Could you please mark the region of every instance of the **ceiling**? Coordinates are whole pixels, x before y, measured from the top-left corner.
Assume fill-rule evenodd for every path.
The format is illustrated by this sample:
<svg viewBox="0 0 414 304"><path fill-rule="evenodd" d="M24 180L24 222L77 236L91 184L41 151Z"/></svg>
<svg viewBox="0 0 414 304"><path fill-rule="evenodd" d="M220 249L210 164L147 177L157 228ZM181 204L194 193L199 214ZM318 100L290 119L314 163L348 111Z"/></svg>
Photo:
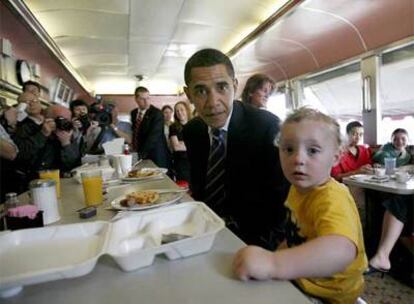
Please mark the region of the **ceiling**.
<svg viewBox="0 0 414 304"><path fill-rule="evenodd" d="M184 65L189 56L197 50L206 47L212 47L231 53L238 78L242 84L252 73L261 72L269 74L278 82L311 72L319 71L343 60L355 57L403 39L412 39L414 32L414 0L408 0L322 0L288 1L294 4L292 9L284 10L282 16L274 20L278 10L287 1L256 0L47 0L24 0L25 4L53 40L63 55L83 81L82 85L89 91L98 94L131 94L138 83L147 86L153 94L176 94L182 91ZM269 26L264 28L259 36L244 38L267 19ZM143 80L138 82L136 75L143 75ZM232 48L242 40L242 47Z"/></svg>

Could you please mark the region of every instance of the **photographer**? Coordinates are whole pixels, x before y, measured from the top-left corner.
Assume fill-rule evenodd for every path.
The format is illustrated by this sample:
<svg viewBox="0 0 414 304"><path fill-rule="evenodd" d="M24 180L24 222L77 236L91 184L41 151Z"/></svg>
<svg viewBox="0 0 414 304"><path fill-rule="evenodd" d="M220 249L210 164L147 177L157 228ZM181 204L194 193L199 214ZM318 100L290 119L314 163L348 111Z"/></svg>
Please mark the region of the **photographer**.
<svg viewBox="0 0 414 304"><path fill-rule="evenodd" d="M21 181L26 189L30 180L37 178L39 170L50 169L60 169L62 173L67 172L80 164L80 150L76 141L72 140L73 128L70 111L60 105L52 105L46 111L46 118L41 114L42 108L40 103L36 97L32 94L32 98L28 103L27 109L28 117L17 124L16 133L13 138L19 150L19 153L16 160L16 168L21 174Z"/></svg>
<svg viewBox="0 0 414 304"><path fill-rule="evenodd" d="M77 99L70 102L70 110L72 115L73 131L73 137L79 146L81 154L83 155L87 152L87 142L94 140L95 129L99 126L90 120L88 112L89 112L87 103L81 99Z"/></svg>
<svg viewBox="0 0 414 304"><path fill-rule="evenodd" d="M92 122L98 125L99 127L92 131L93 136L90 136L93 140L88 139L87 144L87 152L97 154L103 153L102 144L117 138L125 138L125 143L130 144L132 132L130 123L118 120L118 109L116 103L112 101L96 102L90 106L90 110Z"/></svg>

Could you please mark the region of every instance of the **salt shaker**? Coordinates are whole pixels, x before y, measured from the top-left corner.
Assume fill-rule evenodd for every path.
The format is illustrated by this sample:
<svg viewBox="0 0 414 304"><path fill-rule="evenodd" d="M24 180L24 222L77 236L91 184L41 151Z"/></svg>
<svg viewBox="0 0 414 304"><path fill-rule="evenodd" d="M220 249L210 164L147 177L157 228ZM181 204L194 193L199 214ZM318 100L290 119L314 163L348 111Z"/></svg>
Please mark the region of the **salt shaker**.
<svg viewBox="0 0 414 304"><path fill-rule="evenodd" d="M17 193L11 192L6 194L5 208L6 210L17 207L19 205L19 201L17 197Z"/></svg>

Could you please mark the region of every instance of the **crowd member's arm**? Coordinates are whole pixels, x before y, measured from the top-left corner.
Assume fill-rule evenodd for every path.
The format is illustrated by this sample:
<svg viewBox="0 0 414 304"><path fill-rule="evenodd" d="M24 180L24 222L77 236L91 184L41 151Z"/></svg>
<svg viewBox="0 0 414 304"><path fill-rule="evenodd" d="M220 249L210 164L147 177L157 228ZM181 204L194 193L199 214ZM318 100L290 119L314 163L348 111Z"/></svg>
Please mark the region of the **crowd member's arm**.
<svg viewBox="0 0 414 304"><path fill-rule="evenodd" d="M367 164L358 168L358 169L346 172L342 172L333 168L332 172L331 173L332 177L341 182L343 178L357 174L368 174L372 173L372 166L371 164Z"/></svg>
<svg viewBox="0 0 414 304"><path fill-rule="evenodd" d="M173 151L186 151L186 147L184 141L180 141L177 136L178 132L177 127L173 123L169 128L169 139L170 145Z"/></svg>
<svg viewBox="0 0 414 304"><path fill-rule="evenodd" d="M79 165L81 161L81 150L79 146L79 142L75 140L72 140L73 131L55 130L56 137L57 137L61 144L61 159L64 171L68 171Z"/></svg>
<svg viewBox="0 0 414 304"><path fill-rule="evenodd" d="M17 149L15 145L14 145L2 138L0 138L0 157L10 160L14 160L16 158L17 154Z"/></svg>
<svg viewBox="0 0 414 304"><path fill-rule="evenodd" d="M243 280L254 279L260 280L275 279L288 280L306 277L327 277L339 272L344 271L349 264L354 260L357 254L357 249L354 243L344 236L336 235L325 235L293 248L278 250L274 252L255 246L248 246L242 249L237 253L233 263L233 269L238 278Z"/></svg>
<svg viewBox="0 0 414 304"><path fill-rule="evenodd" d="M0 157L4 158L8 160L13 160L16 158L18 151L17 147L10 137L10 136L2 125L0 125Z"/></svg>
<svg viewBox="0 0 414 304"><path fill-rule="evenodd" d="M84 142L85 146L84 151L86 153L90 153L92 149L92 148L95 144L95 141L98 139L99 135L102 131L101 127L100 127L96 121L91 121L91 124L87 130L85 135L84 136Z"/></svg>
<svg viewBox="0 0 414 304"><path fill-rule="evenodd" d="M172 135L174 136L170 136L170 143L173 151L186 151L186 147L184 141L180 141L176 135Z"/></svg>
<svg viewBox="0 0 414 304"><path fill-rule="evenodd" d="M12 107L10 107L10 108L5 111L4 111L3 115L0 119L2 125L6 131L10 133L10 134L15 132L17 121L17 112L16 108Z"/></svg>
<svg viewBox="0 0 414 304"><path fill-rule="evenodd" d="M117 127L113 124L109 125L118 137L121 137L125 139L125 143L130 144L132 143L132 139L131 130L129 133Z"/></svg>
<svg viewBox="0 0 414 304"><path fill-rule="evenodd" d="M53 119L46 119L39 130L35 131L31 130L27 124L18 124L13 139L19 150L18 157L19 161L25 164L30 166L38 159L38 155L45 145L48 137L50 136L55 127Z"/></svg>

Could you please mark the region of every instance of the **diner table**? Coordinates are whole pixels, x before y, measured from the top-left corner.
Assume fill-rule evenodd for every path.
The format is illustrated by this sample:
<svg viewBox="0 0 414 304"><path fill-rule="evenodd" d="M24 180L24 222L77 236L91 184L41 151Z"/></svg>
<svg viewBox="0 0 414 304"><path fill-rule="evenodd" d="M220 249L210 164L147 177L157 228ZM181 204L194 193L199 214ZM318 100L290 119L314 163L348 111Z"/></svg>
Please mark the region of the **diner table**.
<svg viewBox="0 0 414 304"><path fill-rule="evenodd" d="M387 181L380 182L372 179L373 175L361 175L357 178L351 176L343 178L343 182L347 185L352 186L384 192L391 193L395 194L408 195L414 194L414 178L411 178L408 182L404 183L397 182L395 179L391 178Z"/></svg>
<svg viewBox="0 0 414 304"><path fill-rule="evenodd" d="M414 177L412 176L407 182L403 183L397 182L394 176L387 176L390 178L385 181L378 181L373 179L374 175L357 175L343 178L343 181L345 185L361 188L365 190L364 195L365 219L364 235L366 243L366 248L369 255L373 254L375 252L380 235L382 223L383 213L384 209L381 204L387 195L409 195L413 196L413 204L414 202ZM406 168L412 172L413 166L406 166ZM386 195L380 193L382 192Z"/></svg>
<svg viewBox="0 0 414 304"><path fill-rule="evenodd" d="M169 260L162 255L156 257L153 264L148 267L129 272L122 271L111 257L107 255L101 256L93 270L87 275L75 278L58 280L32 285L25 286L21 292L13 297L0 299L0 303L28 303L33 304L56 303L62 304L73 303L103 304L108 303L165 303L172 304L195 303L240 303L311 303L291 282L274 280L264 281L252 281L244 282L235 278L232 272L232 263L235 252L246 245L226 227L217 234L211 250L205 253L177 260ZM101 220L109 221L116 213L108 208L113 199L134 190L153 189L174 189L179 187L166 176L159 180L142 181L122 187L109 187L104 204L98 207L96 216L88 219L80 219L77 210L85 206L82 186L73 179L62 179L62 196L59 202L59 207L61 219L52 225L58 225ZM140 164L141 167L154 167L153 162L145 161ZM180 201L193 201L187 193ZM19 198L24 201L28 199L28 195L24 194Z"/></svg>

